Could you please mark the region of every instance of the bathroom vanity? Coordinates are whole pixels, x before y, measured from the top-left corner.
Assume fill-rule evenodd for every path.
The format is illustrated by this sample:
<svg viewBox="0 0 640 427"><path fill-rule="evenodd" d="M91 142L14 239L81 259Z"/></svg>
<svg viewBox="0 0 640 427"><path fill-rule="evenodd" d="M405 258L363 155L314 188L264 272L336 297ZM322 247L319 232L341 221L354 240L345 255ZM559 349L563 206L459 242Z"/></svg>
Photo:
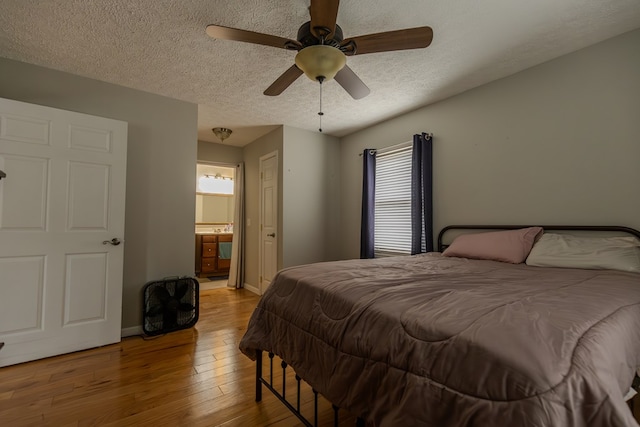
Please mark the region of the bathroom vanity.
<svg viewBox="0 0 640 427"><path fill-rule="evenodd" d="M196 233L196 243L195 274L199 277L224 276L228 275L230 266L231 256L231 246L233 235L232 233Z"/></svg>

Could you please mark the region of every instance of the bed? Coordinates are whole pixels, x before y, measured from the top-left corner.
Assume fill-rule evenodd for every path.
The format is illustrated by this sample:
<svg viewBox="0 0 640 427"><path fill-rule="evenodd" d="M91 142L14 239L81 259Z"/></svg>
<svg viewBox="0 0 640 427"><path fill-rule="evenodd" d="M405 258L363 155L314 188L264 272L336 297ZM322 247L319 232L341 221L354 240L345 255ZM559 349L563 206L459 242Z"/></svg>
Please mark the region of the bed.
<svg viewBox="0 0 640 427"><path fill-rule="evenodd" d="M625 399L640 363L640 271L616 265L619 255L596 248L590 253L597 265L577 264L584 268L540 266L562 261L559 253L539 253L546 236L568 231L626 233L625 261L640 263L639 231L622 227L583 227L547 226L537 234L530 232L530 249L524 249L526 262L497 261L490 256L480 260L472 252L494 245L500 253L506 241L487 243L486 236L474 241L475 236L520 232L533 227L517 226L453 226L445 228L438 238L440 251L445 248L443 234L463 231L472 243L456 247L459 235L445 251L401 257L330 262L287 268L278 273L258 304L240 345L241 352L257 361L257 401L264 381L261 377L262 350L279 356L318 392L335 405L359 417L360 425L391 426L637 426ZM611 258L615 269L597 264ZM480 228L489 233L466 233ZM579 249L588 246L582 240Z"/></svg>

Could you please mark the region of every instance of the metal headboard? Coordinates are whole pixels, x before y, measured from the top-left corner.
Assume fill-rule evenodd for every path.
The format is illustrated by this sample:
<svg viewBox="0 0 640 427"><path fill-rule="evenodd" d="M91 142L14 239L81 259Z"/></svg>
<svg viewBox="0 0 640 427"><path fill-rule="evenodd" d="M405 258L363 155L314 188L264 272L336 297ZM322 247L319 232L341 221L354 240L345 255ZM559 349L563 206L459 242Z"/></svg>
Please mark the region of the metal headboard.
<svg viewBox="0 0 640 427"><path fill-rule="evenodd" d="M587 231L617 232L630 234L640 239L640 231L629 227L619 226L583 226L539 225L451 225L445 227L439 232L437 240L437 247L439 252L441 252L449 245L443 244L443 238L446 232L454 230L505 230L518 229L536 226L542 227L545 230Z"/></svg>

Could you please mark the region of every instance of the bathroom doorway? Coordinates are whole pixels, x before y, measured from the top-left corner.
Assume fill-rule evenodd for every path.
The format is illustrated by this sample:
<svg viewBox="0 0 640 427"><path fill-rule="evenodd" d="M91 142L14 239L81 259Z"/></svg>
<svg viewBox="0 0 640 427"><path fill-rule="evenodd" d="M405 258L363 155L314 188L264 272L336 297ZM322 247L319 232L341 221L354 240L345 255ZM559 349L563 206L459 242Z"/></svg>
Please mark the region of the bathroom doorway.
<svg viewBox="0 0 640 427"><path fill-rule="evenodd" d="M234 191L235 165L230 165L202 162L198 162L197 167L195 223L195 275L200 284L200 290L226 287L231 261L233 234L235 199Z"/></svg>

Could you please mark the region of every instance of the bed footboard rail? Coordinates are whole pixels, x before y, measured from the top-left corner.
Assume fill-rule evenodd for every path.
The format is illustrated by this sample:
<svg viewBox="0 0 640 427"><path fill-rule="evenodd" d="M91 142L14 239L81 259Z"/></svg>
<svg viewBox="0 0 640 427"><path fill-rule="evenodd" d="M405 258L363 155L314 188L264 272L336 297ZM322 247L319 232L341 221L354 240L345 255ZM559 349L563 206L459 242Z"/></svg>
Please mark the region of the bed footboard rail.
<svg viewBox="0 0 640 427"><path fill-rule="evenodd" d="M286 370L288 366L286 362L282 361L280 365L282 370L282 392L280 393L274 386L273 361L275 354L271 352L268 353L269 361L269 374L268 379L263 376L263 361L262 350L257 350L256 355L256 402L262 401L262 386L266 387L277 398L307 427L314 427L318 426L318 391L312 388L314 404L313 418L313 422L307 419L302 413L300 409L301 399L301 381L304 381L299 375L295 374L296 386L296 392L295 405L287 400L286 393ZM332 404L334 423L335 427L339 427L339 412L340 408ZM365 423L363 419L358 417L356 420L356 427L365 427Z"/></svg>

